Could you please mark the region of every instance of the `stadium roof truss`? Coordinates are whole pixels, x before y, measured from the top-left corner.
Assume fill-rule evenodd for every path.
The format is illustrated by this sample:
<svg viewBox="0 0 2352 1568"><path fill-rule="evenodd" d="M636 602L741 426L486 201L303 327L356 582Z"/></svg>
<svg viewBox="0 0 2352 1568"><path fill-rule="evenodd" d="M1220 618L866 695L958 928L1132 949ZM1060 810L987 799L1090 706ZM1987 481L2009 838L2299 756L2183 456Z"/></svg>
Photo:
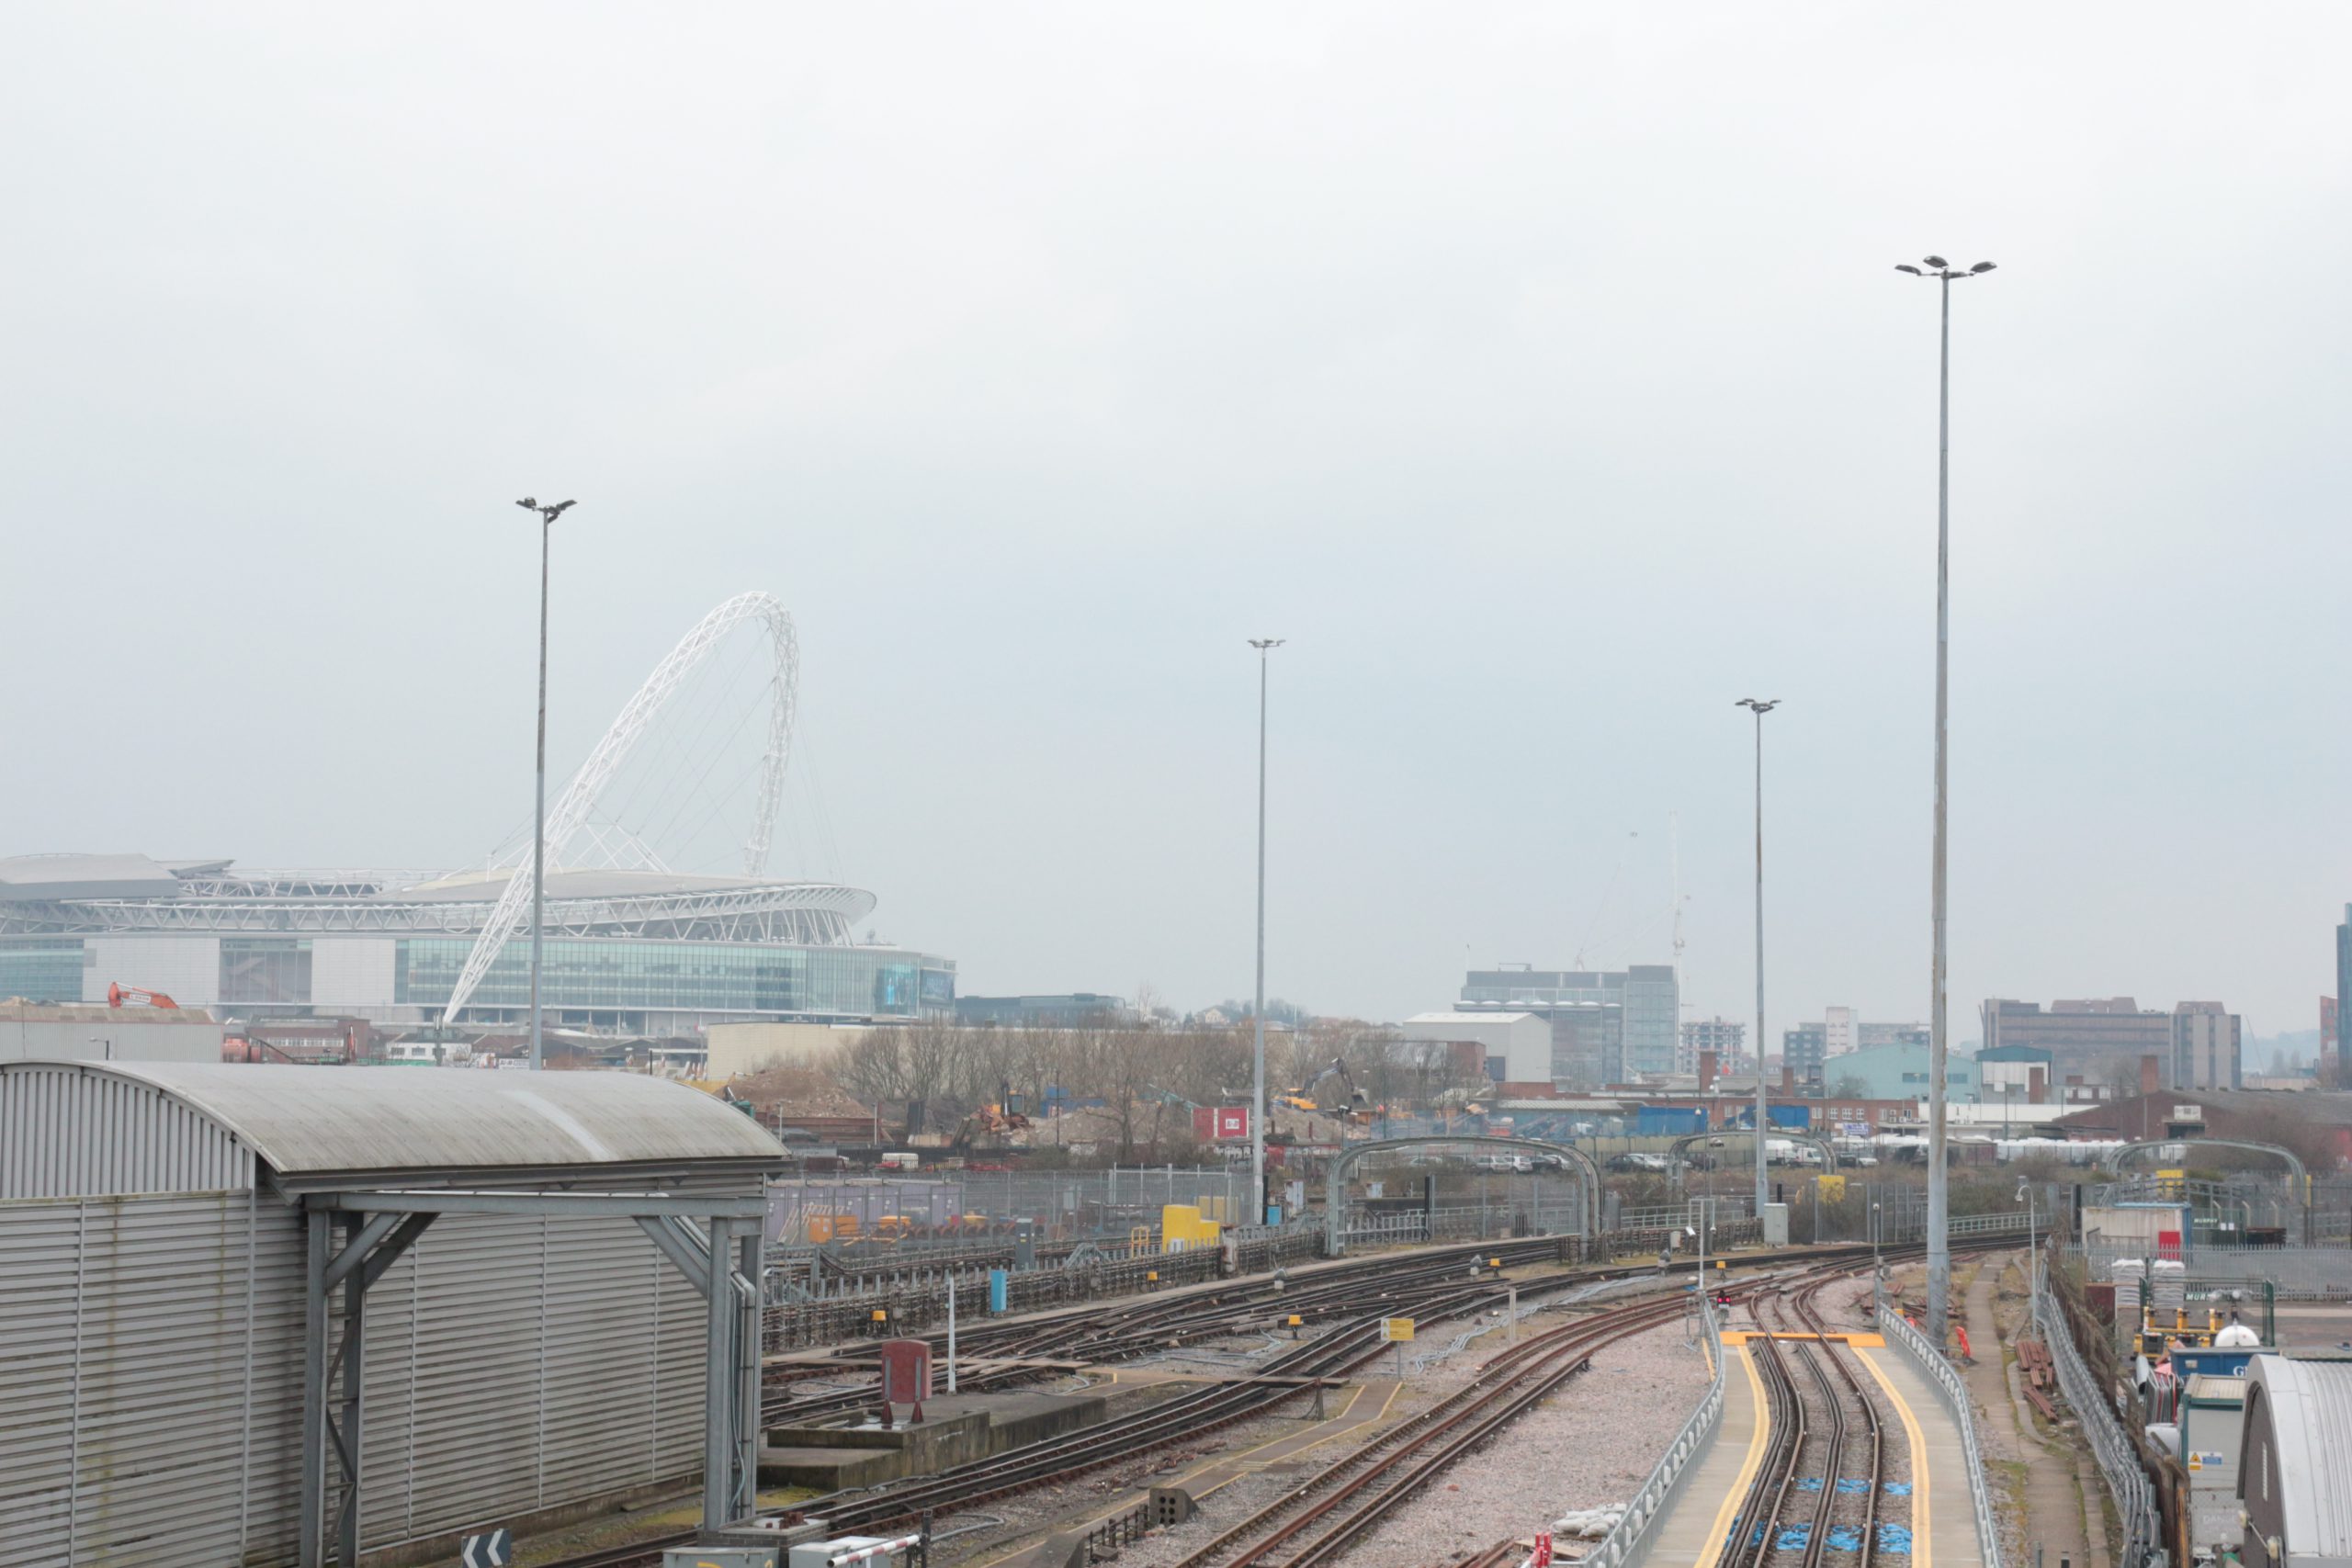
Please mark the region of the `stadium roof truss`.
<svg viewBox="0 0 2352 1568"><path fill-rule="evenodd" d="M288 896L232 897L196 893L174 899L0 902L0 933L34 935L377 933L429 936L471 936L481 931L483 903L375 897L325 898ZM775 883L720 888L548 900L546 930L549 936L574 938L655 937L676 940L838 945L849 942L854 925L872 910L876 899L865 890L827 884Z"/></svg>
<svg viewBox="0 0 2352 1568"><path fill-rule="evenodd" d="M558 801L545 826L541 841L545 860L552 865L585 824L597 798L661 708L730 630L754 621L767 631L773 654L767 743L761 765L758 795L745 852L747 874L756 879L763 874L780 800L797 705L797 640L789 614L773 595L755 591L732 597L707 614L664 658L625 706ZM530 880L518 874L509 879L454 987L443 1014L443 1021L453 1021L519 925L531 891Z"/></svg>

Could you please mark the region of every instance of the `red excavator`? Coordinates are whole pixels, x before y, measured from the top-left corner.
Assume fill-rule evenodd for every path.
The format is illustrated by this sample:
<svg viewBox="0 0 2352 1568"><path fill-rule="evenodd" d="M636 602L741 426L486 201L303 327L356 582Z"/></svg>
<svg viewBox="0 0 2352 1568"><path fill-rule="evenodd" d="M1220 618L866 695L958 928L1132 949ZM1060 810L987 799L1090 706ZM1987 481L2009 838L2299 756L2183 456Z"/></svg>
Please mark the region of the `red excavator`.
<svg viewBox="0 0 2352 1568"><path fill-rule="evenodd" d="M180 1005L168 994L135 987L128 987L117 983L110 983L107 991L107 1006L119 1009L128 1006L139 1006L153 1008L177 1010Z"/></svg>

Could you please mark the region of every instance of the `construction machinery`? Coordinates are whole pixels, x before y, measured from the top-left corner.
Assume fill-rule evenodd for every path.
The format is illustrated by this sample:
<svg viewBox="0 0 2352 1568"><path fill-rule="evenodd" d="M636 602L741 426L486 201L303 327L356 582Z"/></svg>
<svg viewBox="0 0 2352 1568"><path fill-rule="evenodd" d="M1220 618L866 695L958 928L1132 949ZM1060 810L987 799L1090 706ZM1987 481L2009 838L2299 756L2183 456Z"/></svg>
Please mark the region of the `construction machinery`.
<svg viewBox="0 0 2352 1568"><path fill-rule="evenodd" d="M1277 1098L1277 1103L1300 1111L1330 1115L1359 1123L1370 1119L1367 1098L1354 1084L1343 1057L1335 1057L1331 1064L1314 1076L1303 1086L1293 1089ZM1335 1075L1340 1078L1346 1089L1345 1099L1334 1105L1323 1106L1312 1098L1320 1084Z"/></svg>
<svg viewBox="0 0 2352 1568"><path fill-rule="evenodd" d="M973 1150L999 1151L1015 1147L1014 1133L1026 1131L1030 1125L1029 1118L1018 1111L1007 1110L1004 1101L984 1105L965 1117L959 1124L948 1146L949 1151L958 1153Z"/></svg>
<svg viewBox="0 0 2352 1568"><path fill-rule="evenodd" d="M110 983L107 989L107 1006L118 1009L129 1006L177 1010L180 1006L173 998L164 993L136 987L125 987L118 983Z"/></svg>

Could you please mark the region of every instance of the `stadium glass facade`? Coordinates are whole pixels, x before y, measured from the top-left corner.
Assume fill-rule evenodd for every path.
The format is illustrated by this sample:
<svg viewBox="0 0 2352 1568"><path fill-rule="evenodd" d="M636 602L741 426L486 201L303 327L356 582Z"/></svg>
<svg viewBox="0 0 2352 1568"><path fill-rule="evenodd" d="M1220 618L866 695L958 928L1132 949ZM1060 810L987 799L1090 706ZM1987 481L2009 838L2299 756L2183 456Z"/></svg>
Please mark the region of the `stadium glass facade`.
<svg viewBox="0 0 2352 1568"><path fill-rule="evenodd" d="M36 1001L80 1001L83 993L84 943L79 938L0 935L0 998L18 997Z"/></svg>
<svg viewBox="0 0 2352 1568"><path fill-rule="evenodd" d="M954 971L942 961L891 949L800 947L616 939L557 939L544 943L543 1003L551 1009L673 1012L781 1014L807 1017L915 1018L925 1005L952 1007ZM473 946L469 941L431 938L398 939L393 971L395 1005L437 1008L445 1004ZM503 949L469 1000L469 1010L528 1006L529 942L516 939Z"/></svg>

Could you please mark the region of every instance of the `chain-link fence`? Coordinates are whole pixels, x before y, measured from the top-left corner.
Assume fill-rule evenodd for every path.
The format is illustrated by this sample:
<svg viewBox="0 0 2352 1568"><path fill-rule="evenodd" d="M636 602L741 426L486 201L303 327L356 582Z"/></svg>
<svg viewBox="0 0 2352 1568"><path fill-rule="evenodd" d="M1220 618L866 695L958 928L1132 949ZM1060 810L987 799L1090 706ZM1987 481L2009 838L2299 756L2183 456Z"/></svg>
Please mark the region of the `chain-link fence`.
<svg viewBox="0 0 2352 1568"><path fill-rule="evenodd" d="M1005 1233L1024 1222L1038 1240L1125 1236L1136 1226L1158 1227L1166 1204L1195 1205L1209 1218L1229 1225L1243 1221L1250 1200L1246 1169L1170 1167L1062 1172L959 1170L919 1177L805 1178L770 1185L767 1240L785 1246L872 1242L953 1244Z"/></svg>

